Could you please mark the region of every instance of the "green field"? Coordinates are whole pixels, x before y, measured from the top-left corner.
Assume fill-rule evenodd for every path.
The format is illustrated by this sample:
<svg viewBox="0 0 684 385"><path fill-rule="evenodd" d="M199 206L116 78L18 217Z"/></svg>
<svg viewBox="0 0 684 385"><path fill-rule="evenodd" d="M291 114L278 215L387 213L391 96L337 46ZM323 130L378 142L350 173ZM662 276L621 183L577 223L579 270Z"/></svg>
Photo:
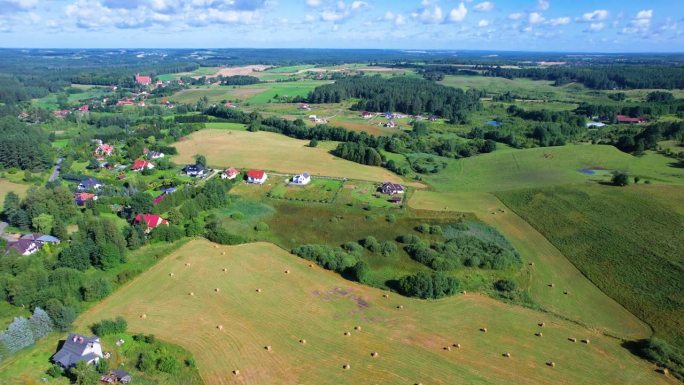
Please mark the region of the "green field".
<svg viewBox="0 0 684 385"><path fill-rule="evenodd" d="M610 175L602 170L620 170L656 183L684 185L684 169L676 167L674 159L652 152L639 157L624 153L612 146L587 144L526 149L522 150L506 148L494 152L456 160L444 159L449 165L437 174L423 175L423 180L440 192L487 192L587 182L594 180L608 180ZM579 169L596 169L598 174L590 175L582 173Z"/></svg>
<svg viewBox="0 0 684 385"><path fill-rule="evenodd" d="M461 295L443 300L425 301L391 295L384 299L382 291L342 280L337 275L320 269L269 244L261 243L229 247L213 245L205 241L194 241L166 258L147 273L100 303L77 320L81 329L99 319L122 315L127 318L131 331L149 333L186 348L196 357L200 373L206 384L334 383L453 384L455 378L468 383L560 384L654 384L667 383L651 367L622 348L619 341L573 323L531 310L505 304L477 295ZM543 339L534 335L543 320L546 324ZM579 343L581 338L589 338L592 344ZM458 342L462 348L444 349ZM554 369L546 365L549 360L556 363ZM568 342L569 337L579 338L577 343ZM511 352L511 358L502 357L503 352ZM479 332L482 327L489 328L487 333Z"/></svg>
<svg viewBox="0 0 684 385"><path fill-rule="evenodd" d="M682 348L684 344L684 269L681 252L684 248L684 215L681 211L684 206L684 189L676 187L656 186L633 186L626 188L596 185L570 188L561 187L497 193L505 204L514 210L559 248L568 259L602 290L622 304L634 314L651 325L658 335Z"/></svg>
<svg viewBox="0 0 684 385"><path fill-rule="evenodd" d="M30 186L25 184L22 184L11 182L5 179L0 179L0 210L4 202L5 197L8 192L12 191L16 193L21 197L24 197L26 194L26 192Z"/></svg>
<svg viewBox="0 0 684 385"><path fill-rule="evenodd" d="M207 122L209 123L205 123L205 127L211 129L224 129L229 130L246 131L246 125L238 123L224 122Z"/></svg>
<svg viewBox="0 0 684 385"><path fill-rule="evenodd" d="M270 68L264 72L283 74L281 73L294 73L299 71L308 69L316 67L313 65L296 65L294 66L288 66Z"/></svg>
<svg viewBox="0 0 684 385"><path fill-rule="evenodd" d="M328 179L314 179L307 185L304 186L290 185L289 178L281 184L276 185L269 191L268 196L273 198L303 201L322 202L329 203L334 201L342 186L342 182L338 180Z"/></svg>
<svg viewBox="0 0 684 385"><path fill-rule="evenodd" d="M310 91L319 86L324 84L331 83L328 81L321 81L305 80L307 81L266 83L243 87L243 88L262 89L266 86L267 90L250 97L246 100L251 104L256 105L268 103L271 100L277 96L284 97L307 96Z"/></svg>

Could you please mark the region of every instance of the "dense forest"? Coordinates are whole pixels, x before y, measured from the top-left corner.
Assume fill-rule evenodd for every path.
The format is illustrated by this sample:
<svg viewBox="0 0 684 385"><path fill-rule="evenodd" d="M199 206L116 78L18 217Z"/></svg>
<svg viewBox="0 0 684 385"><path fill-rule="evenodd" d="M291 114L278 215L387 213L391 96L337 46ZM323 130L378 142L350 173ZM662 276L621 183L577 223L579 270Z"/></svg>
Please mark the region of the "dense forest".
<svg viewBox="0 0 684 385"><path fill-rule="evenodd" d="M52 163L54 151L51 146L48 140L48 136L43 130L38 127L26 124L13 117L7 116L0 119L0 168L16 168L32 170L40 170L49 167Z"/></svg>

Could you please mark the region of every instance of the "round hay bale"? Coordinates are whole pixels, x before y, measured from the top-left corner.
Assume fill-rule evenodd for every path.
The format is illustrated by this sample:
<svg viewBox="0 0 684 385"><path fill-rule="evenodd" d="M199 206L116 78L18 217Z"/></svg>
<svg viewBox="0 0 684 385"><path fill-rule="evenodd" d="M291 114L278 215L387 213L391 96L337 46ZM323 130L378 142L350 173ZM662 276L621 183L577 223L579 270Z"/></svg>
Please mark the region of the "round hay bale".
<svg viewBox="0 0 684 385"><path fill-rule="evenodd" d="M534 262L529 262L528 266L529 265L530 266L534 266Z"/></svg>
<svg viewBox="0 0 684 385"><path fill-rule="evenodd" d="M351 369L351 366L349 364L345 364L344 366L343 364L343 369L347 370Z"/></svg>
<svg viewBox="0 0 684 385"><path fill-rule="evenodd" d="M550 283L549 285L548 283L548 286L553 288L554 286L555 288L555 284L554 283Z"/></svg>
<svg viewBox="0 0 684 385"><path fill-rule="evenodd" d="M273 348L269 345L268 345L264 347L266 349L264 350L271 351L272 349Z"/></svg>
<svg viewBox="0 0 684 385"><path fill-rule="evenodd" d="M480 331L486 333L487 332L487 328L480 328Z"/></svg>
<svg viewBox="0 0 684 385"><path fill-rule="evenodd" d="M290 274L290 270L285 270L285 274Z"/></svg>
<svg viewBox="0 0 684 385"><path fill-rule="evenodd" d="M371 357L376 357L380 354L377 352L372 352L371 355Z"/></svg>
<svg viewBox="0 0 684 385"><path fill-rule="evenodd" d="M309 264L309 267L312 268L315 266L313 264Z"/></svg>
<svg viewBox="0 0 684 385"><path fill-rule="evenodd" d="M569 293L569 291L564 291L563 293L566 295L570 294Z"/></svg>
<svg viewBox="0 0 684 385"><path fill-rule="evenodd" d="M189 263L185 263L186 268L187 267L190 267L192 265Z"/></svg>
<svg viewBox="0 0 684 385"><path fill-rule="evenodd" d="M445 346L443 349L447 351L451 351L452 350L451 346Z"/></svg>
<svg viewBox="0 0 684 385"><path fill-rule="evenodd" d="M465 295L467 294L467 291L463 290L465 291L462 291L462 294Z"/></svg>
<svg viewBox="0 0 684 385"><path fill-rule="evenodd" d="M306 344L306 340L305 339L301 339L298 341L302 344Z"/></svg>
<svg viewBox="0 0 684 385"><path fill-rule="evenodd" d="M347 336L351 336L351 333L349 332L344 332L344 335Z"/></svg>
<svg viewBox="0 0 684 385"><path fill-rule="evenodd" d="M190 292L189 294L190 296L194 296L194 292Z"/></svg>
<svg viewBox="0 0 684 385"><path fill-rule="evenodd" d="M355 325L354 330L360 331L362 329L361 326L356 326Z"/></svg>
<svg viewBox="0 0 684 385"><path fill-rule="evenodd" d="M670 371L666 368L657 368L656 371L665 375L667 375L669 372Z"/></svg>
<svg viewBox="0 0 684 385"><path fill-rule="evenodd" d="M383 294L383 298L387 298L390 296L387 294Z"/></svg>
<svg viewBox="0 0 684 385"><path fill-rule="evenodd" d="M578 342L577 341L577 339L573 337L569 338L568 339L568 340L574 343Z"/></svg>
<svg viewBox="0 0 684 385"><path fill-rule="evenodd" d="M236 369L235 371L234 369L232 373L235 375L239 375L240 373L240 371Z"/></svg>
<svg viewBox="0 0 684 385"><path fill-rule="evenodd" d="M263 291L261 290L263 289L260 288L256 289L257 294L258 293L261 293Z"/></svg>
<svg viewBox="0 0 684 385"><path fill-rule="evenodd" d="M229 270L227 268L223 268L222 270L223 272L227 272Z"/></svg>
<svg viewBox="0 0 684 385"><path fill-rule="evenodd" d="M171 277L174 277L174 273L169 273L170 278Z"/></svg>
<svg viewBox="0 0 684 385"><path fill-rule="evenodd" d="M542 332L538 332L534 334L536 335L534 336L541 337L543 336Z"/></svg>
<svg viewBox="0 0 684 385"><path fill-rule="evenodd" d="M145 314L143 314L139 317L142 319L146 319L147 317L147 315Z"/></svg>
<svg viewBox="0 0 684 385"><path fill-rule="evenodd" d="M223 252L220 254L225 256L226 254L226 252Z"/></svg>
<svg viewBox="0 0 684 385"><path fill-rule="evenodd" d="M545 322L541 322L537 325L540 327L544 327L545 326Z"/></svg>
<svg viewBox="0 0 684 385"><path fill-rule="evenodd" d="M512 355L508 352L504 352L502 355L505 357L510 358L511 356Z"/></svg>
<svg viewBox="0 0 684 385"><path fill-rule="evenodd" d="M220 293L220 288L215 288L214 291L218 293L219 291Z"/></svg>
<svg viewBox="0 0 684 385"><path fill-rule="evenodd" d="M214 245L214 248L218 248L219 246L218 245Z"/></svg>
<svg viewBox="0 0 684 385"><path fill-rule="evenodd" d="M551 361L550 361L546 363L547 366L554 367L556 366L555 362Z"/></svg>
<svg viewBox="0 0 684 385"><path fill-rule="evenodd" d="M217 325L217 329L219 330L223 330L223 325Z"/></svg>
<svg viewBox="0 0 684 385"><path fill-rule="evenodd" d="M461 348L461 344L459 343L455 343L457 344L453 344L453 346L460 349Z"/></svg>
<svg viewBox="0 0 684 385"><path fill-rule="evenodd" d="M582 340L581 341L581 342L586 344L590 344L590 340L588 339L584 339Z"/></svg>
<svg viewBox="0 0 684 385"><path fill-rule="evenodd" d="M403 305L399 305L398 304L397 309L403 309Z"/></svg>

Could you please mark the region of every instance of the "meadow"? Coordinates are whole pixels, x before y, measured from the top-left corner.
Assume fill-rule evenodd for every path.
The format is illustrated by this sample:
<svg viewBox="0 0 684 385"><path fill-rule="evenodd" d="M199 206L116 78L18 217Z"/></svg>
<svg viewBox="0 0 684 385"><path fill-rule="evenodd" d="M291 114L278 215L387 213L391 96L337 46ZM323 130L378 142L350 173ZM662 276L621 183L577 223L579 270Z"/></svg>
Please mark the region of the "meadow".
<svg viewBox="0 0 684 385"><path fill-rule="evenodd" d="M231 246L216 246L206 241L196 240L170 255L143 275L85 313L77 322L79 331L101 319L122 315L127 319L130 331L154 334L160 338L188 349L195 357L204 382L209 385L287 383L334 383L453 384L455 378L468 383L573 384L666 384L667 380L620 346L620 341L570 322L528 309L504 304L488 298L471 294L431 301L404 298L378 290L346 281L266 243ZM581 343L579 339L590 339L590 344ZM554 361L555 368L545 364ZM534 336L543 330L543 337Z"/></svg>
<svg viewBox="0 0 684 385"><path fill-rule="evenodd" d="M2 178L0 178L0 210L4 202L5 197L8 193L12 191L16 193L23 198L26 194L26 192L30 186L25 184L21 184L12 182Z"/></svg>
<svg viewBox="0 0 684 385"><path fill-rule="evenodd" d="M561 187L503 192L496 194L503 202L521 216L561 250L566 257L587 277L598 287L654 328L656 335L684 349L684 271L681 252L684 248L684 213L684 190L680 187L639 185L623 188L595 185L569 188Z"/></svg>
<svg viewBox="0 0 684 385"><path fill-rule="evenodd" d="M178 151L178 155L173 157L173 161L180 164L193 162L194 155L199 154L205 155L210 166L221 168L231 166L241 168L254 168L294 174L308 171L312 176L322 175L343 178L377 181L401 181L398 176L382 168L363 165L335 157L323 149L308 147L308 141L289 138L278 134L266 132L249 132L214 129L206 129L194 133L174 144Z"/></svg>

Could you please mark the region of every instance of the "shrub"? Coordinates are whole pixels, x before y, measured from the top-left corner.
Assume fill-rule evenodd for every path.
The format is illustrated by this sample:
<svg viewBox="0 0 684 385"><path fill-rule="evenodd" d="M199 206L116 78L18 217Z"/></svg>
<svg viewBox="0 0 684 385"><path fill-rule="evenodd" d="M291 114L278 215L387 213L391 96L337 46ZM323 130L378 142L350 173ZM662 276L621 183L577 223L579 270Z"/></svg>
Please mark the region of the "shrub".
<svg viewBox="0 0 684 385"><path fill-rule="evenodd" d="M158 359L156 365L157 370L166 373L172 374L177 373L180 369L180 363L173 357L168 355L164 355Z"/></svg>
<svg viewBox="0 0 684 385"><path fill-rule="evenodd" d="M662 367L668 368L674 376L681 380L684 380L684 352L679 351L674 347L670 345L666 342L655 337L649 338L651 339L641 341L637 353L641 356L653 362Z"/></svg>
<svg viewBox="0 0 684 385"><path fill-rule="evenodd" d="M420 242L420 238L417 236L413 234L408 234L406 235L402 235L398 237L397 236L397 241L404 244L412 244Z"/></svg>
<svg viewBox="0 0 684 385"><path fill-rule="evenodd" d="M393 214L388 214L386 217L386 221L389 223L395 223L396 221L396 216Z"/></svg>
<svg viewBox="0 0 684 385"><path fill-rule="evenodd" d="M416 231L426 234L430 232L430 225L423 223L416 228Z"/></svg>
<svg viewBox="0 0 684 385"><path fill-rule="evenodd" d="M368 283L371 273L370 268L367 263L363 261L358 261L351 269L351 274L355 280L361 283Z"/></svg>
<svg viewBox="0 0 684 385"><path fill-rule="evenodd" d="M367 249L372 252L376 252L380 250L380 244L376 238L372 236L369 236L362 240L362 242L363 246Z"/></svg>
<svg viewBox="0 0 684 385"><path fill-rule="evenodd" d="M103 337L108 335L115 334L125 333L127 329L127 323L124 318L119 316L115 319L111 320L103 320L98 323L93 324L91 327L92 332L99 337Z"/></svg>
<svg viewBox="0 0 684 385"><path fill-rule="evenodd" d="M443 273L436 272L430 273L424 272L420 272L416 274L403 277L399 280L399 289L402 294L412 297L427 298L439 298L455 294L458 290L459 282L456 278L448 276Z"/></svg>
<svg viewBox="0 0 684 385"><path fill-rule="evenodd" d="M213 242L226 245L235 245L245 243L247 242L247 239L241 236L230 233L226 230L219 227L210 230L206 232L206 238Z"/></svg>
<svg viewBox="0 0 684 385"><path fill-rule="evenodd" d="M437 225L432 225L431 227L430 225L429 233L435 235L442 235L442 230L441 226Z"/></svg>
<svg viewBox="0 0 684 385"><path fill-rule="evenodd" d="M362 253L364 249L359 243L350 241L342 245L342 248L347 252L351 254L356 256L360 256Z"/></svg>
<svg viewBox="0 0 684 385"><path fill-rule="evenodd" d="M614 185L617 186L625 186L629 184L629 175L623 172L615 172L611 180Z"/></svg>
<svg viewBox="0 0 684 385"><path fill-rule="evenodd" d="M53 378L58 378L62 376L63 376L64 372L62 368L58 365L52 365L46 372L46 374Z"/></svg>
<svg viewBox="0 0 684 385"><path fill-rule="evenodd" d="M314 261L326 269L342 272L348 268L353 266L358 262L358 258L345 252L340 248L333 248L325 245L313 244L306 244L293 249L292 253L309 260Z"/></svg>
<svg viewBox="0 0 684 385"><path fill-rule="evenodd" d="M231 218L235 220L241 220L245 219L245 214L241 212L236 212L232 214L231 213Z"/></svg>
<svg viewBox="0 0 684 385"><path fill-rule="evenodd" d="M269 231L269 226L265 223L264 222L260 222L255 225L255 230L259 232Z"/></svg>
<svg viewBox="0 0 684 385"><path fill-rule="evenodd" d="M383 241L380 246L380 251L383 256L389 256L393 254L398 250L397 246L394 242L390 241Z"/></svg>
<svg viewBox="0 0 684 385"><path fill-rule="evenodd" d="M505 279L503 279L495 282L493 285L496 290L502 292L513 292L517 290L517 284L513 281Z"/></svg>

